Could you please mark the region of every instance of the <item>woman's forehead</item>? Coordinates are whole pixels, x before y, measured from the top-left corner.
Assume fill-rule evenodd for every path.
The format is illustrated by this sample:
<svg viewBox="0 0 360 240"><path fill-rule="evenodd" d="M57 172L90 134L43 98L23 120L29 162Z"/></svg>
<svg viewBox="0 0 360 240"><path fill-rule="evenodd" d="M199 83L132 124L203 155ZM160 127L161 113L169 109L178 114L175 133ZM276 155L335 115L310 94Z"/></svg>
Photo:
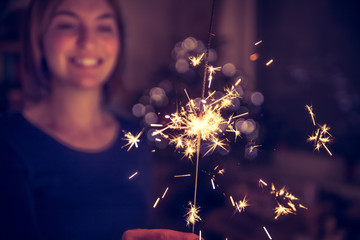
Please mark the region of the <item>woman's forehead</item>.
<svg viewBox="0 0 360 240"><path fill-rule="evenodd" d="M83 15L87 17L97 17L101 15L105 15L114 14L114 11L112 7L106 0L63 0L55 10L55 14L59 12L70 12L80 16Z"/></svg>

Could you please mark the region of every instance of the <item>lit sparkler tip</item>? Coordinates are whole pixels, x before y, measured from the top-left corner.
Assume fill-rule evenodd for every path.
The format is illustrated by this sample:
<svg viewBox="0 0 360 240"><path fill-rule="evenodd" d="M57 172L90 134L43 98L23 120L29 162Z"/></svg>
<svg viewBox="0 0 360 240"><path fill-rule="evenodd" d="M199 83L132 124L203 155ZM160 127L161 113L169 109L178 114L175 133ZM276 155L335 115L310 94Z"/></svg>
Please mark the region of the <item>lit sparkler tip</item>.
<svg viewBox="0 0 360 240"><path fill-rule="evenodd" d="M273 59L269 60L266 64L266 66L268 66L274 62L274 60Z"/></svg>

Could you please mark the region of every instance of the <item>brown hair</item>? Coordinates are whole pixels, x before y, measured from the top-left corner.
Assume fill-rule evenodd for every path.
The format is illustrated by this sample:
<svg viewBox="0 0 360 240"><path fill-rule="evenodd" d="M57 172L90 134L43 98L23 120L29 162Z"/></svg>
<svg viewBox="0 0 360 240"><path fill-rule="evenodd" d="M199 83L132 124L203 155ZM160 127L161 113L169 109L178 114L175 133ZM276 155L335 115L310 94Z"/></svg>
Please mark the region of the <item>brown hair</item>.
<svg viewBox="0 0 360 240"><path fill-rule="evenodd" d="M43 53L42 41L53 14L63 0L32 0L30 3L24 25L25 29L23 39L23 67L23 89L26 99L32 102L36 102L42 99L50 93L50 76ZM109 94L114 91L114 86L119 85L119 78L123 69L125 49L124 36L124 29L118 0L106 0L112 9L113 7L118 28L120 45L119 54L116 65L112 73L104 87L104 99L107 103L111 97Z"/></svg>

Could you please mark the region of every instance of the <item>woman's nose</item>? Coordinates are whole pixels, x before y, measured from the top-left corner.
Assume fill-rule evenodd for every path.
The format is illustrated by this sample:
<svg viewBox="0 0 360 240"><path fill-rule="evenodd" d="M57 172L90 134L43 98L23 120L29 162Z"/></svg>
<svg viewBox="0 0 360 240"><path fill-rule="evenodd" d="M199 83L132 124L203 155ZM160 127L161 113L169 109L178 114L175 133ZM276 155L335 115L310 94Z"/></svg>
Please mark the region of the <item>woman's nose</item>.
<svg viewBox="0 0 360 240"><path fill-rule="evenodd" d="M95 37L94 33L92 33L89 29L85 28L81 28L79 32L78 40L77 43L79 47L86 48L92 47L95 43L96 38Z"/></svg>

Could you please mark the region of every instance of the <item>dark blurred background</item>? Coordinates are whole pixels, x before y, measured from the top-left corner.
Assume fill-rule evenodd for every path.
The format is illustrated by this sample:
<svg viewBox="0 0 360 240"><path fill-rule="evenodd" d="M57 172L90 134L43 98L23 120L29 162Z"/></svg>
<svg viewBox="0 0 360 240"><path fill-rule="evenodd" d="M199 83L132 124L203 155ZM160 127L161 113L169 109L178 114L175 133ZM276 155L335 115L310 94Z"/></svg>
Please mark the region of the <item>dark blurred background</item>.
<svg viewBox="0 0 360 240"><path fill-rule="evenodd" d="M213 66L222 66L223 70L215 75L214 89L220 91L242 78L241 89L242 98L231 110L238 112L250 111L250 115L240 121L242 138L230 145L229 152L217 151L201 159L198 200L202 221L195 226L197 230L201 229L205 239L268 239L263 227L267 228L273 239L320 240L360 239L360 140L360 74L358 70L360 47L360 10L358 1L326 0L272 0L217 0L215 7L213 37L209 60ZM127 112L147 130L144 140L153 148L154 201L169 187L167 194L152 211L154 226L189 231L184 220L187 204L193 197L193 178L174 178L175 174L194 173L194 165L164 142L158 143L151 136L150 124L164 121L164 115L175 111L178 104L187 102L182 89L187 89L192 98L200 97L202 69L189 66L187 57L204 51L207 42L212 0L152 0L121 0L126 27L127 59L126 70L122 78L123 86L117 92L113 101L113 108L120 113ZM20 74L21 26L28 0L1 0L0 5L0 114L22 110L23 103ZM259 178L280 188L285 185L309 210L299 209L296 215L281 216L275 220L273 209L277 206L270 194L269 186L261 189L258 185ZM313 150L313 145L306 140L316 130L304 105L312 105L318 124L329 124L333 142L328 146L333 155L321 148L319 152ZM231 205L230 196L236 201L242 200L246 194L250 206L240 213ZM212 189L211 178L215 179L216 189ZM220 175L218 169L224 169L225 173ZM265 65L273 58L272 64Z"/></svg>

